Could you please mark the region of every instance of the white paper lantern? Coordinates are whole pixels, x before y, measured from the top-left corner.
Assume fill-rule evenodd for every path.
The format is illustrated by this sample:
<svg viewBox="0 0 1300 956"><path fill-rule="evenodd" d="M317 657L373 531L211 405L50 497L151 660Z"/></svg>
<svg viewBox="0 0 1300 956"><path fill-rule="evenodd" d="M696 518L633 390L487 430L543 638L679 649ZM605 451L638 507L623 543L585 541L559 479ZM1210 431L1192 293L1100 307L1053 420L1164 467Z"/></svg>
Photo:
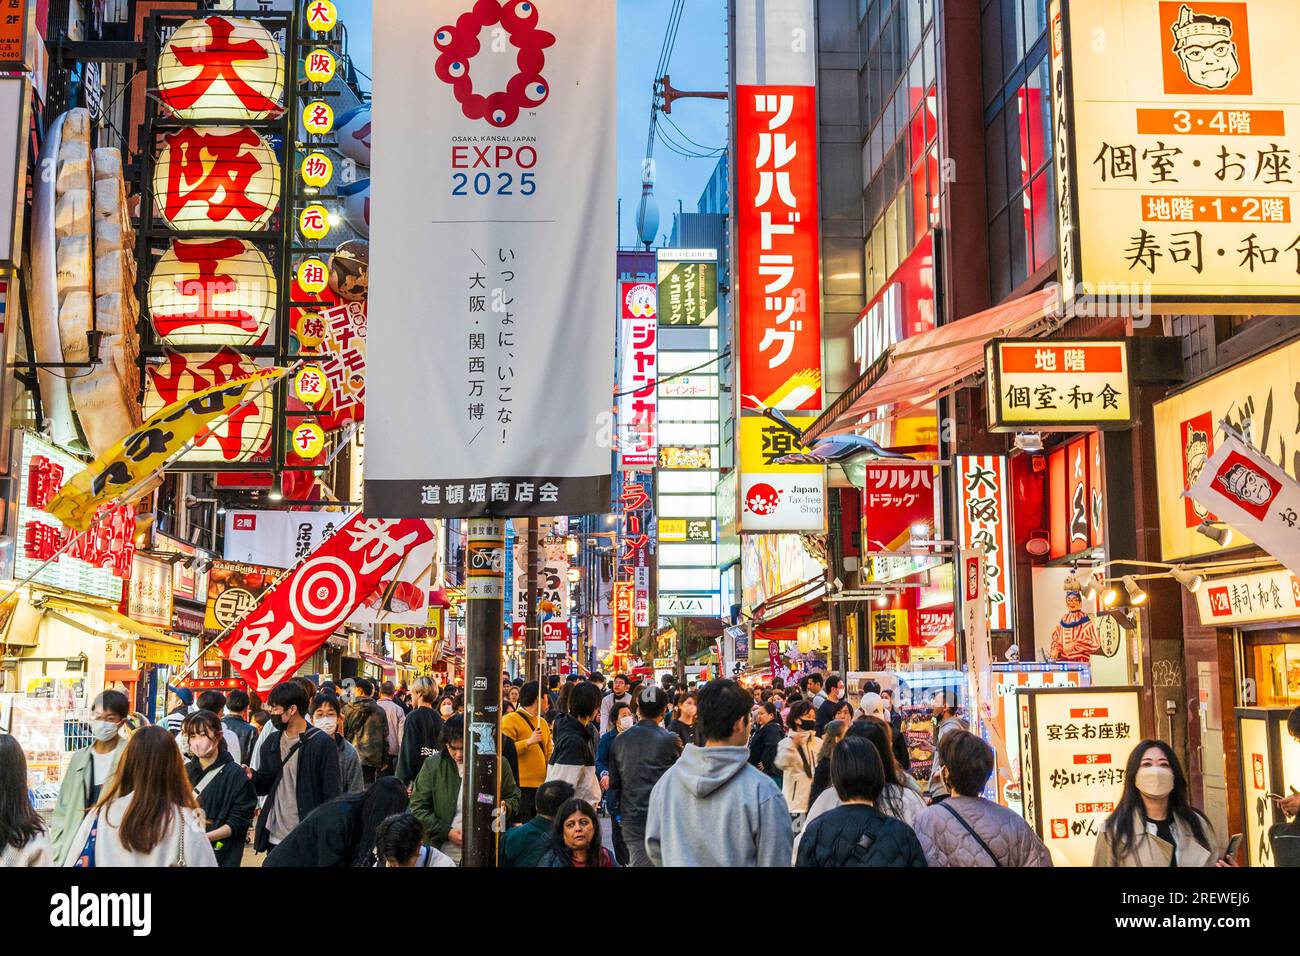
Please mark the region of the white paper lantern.
<svg viewBox="0 0 1300 956"><path fill-rule="evenodd" d="M180 26L164 46L157 65L158 98L165 111L177 118L187 120L211 120L216 119L259 120L278 116L283 111L285 58L273 35L260 23L246 18L211 16L189 20Z"/></svg>
<svg viewBox="0 0 1300 956"><path fill-rule="evenodd" d="M178 231L217 230L235 232L264 230L279 204L281 167L269 143L255 130L245 127L187 127L166 135L154 169L153 184L157 215L170 227Z"/></svg>
<svg viewBox="0 0 1300 956"><path fill-rule="evenodd" d="M270 261L261 251L246 240L232 238L175 240L156 264L149 281L148 308L156 335L164 345L189 347L252 346L264 344L275 321L279 290Z"/></svg>
<svg viewBox="0 0 1300 956"><path fill-rule="evenodd" d="M205 388L252 374L259 368L257 364L233 349L226 348L216 352L191 354L169 353L161 364L146 366L147 382L142 411L146 419L171 403L187 397ZM234 463L255 460L270 450L274 425L274 390L269 388L258 391L255 387L251 400L205 436L177 460L188 462Z"/></svg>

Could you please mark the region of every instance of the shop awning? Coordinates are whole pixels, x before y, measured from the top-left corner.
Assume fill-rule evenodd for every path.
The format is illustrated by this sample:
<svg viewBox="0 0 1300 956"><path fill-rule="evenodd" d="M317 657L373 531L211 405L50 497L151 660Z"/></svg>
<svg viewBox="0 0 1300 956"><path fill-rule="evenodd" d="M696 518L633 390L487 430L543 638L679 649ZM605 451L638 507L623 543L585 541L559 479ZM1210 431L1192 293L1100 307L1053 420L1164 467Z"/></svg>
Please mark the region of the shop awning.
<svg viewBox="0 0 1300 956"><path fill-rule="evenodd" d="M775 624L780 619L784 619L790 613L821 599L825 592L825 577L818 576L804 581L779 593L755 606L752 613L752 619L756 627L785 626ZM795 626L806 621L796 621Z"/></svg>
<svg viewBox="0 0 1300 956"><path fill-rule="evenodd" d="M805 444L814 438L852 432L864 425L903 416L917 407L927 405L951 393L966 378L984 370L984 346L994 337L1018 337L1032 334L1045 323L1045 315L1056 306L1054 298L1046 292L1041 290L896 343L808 429L804 436Z"/></svg>
<svg viewBox="0 0 1300 956"><path fill-rule="evenodd" d="M187 648L187 643L152 627L138 622L107 607L59 597L46 597L35 601L38 607L73 626L96 633L113 640L137 640L172 648ZM87 615L103 625L103 630L78 620L66 617L70 613Z"/></svg>
<svg viewBox="0 0 1300 956"><path fill-rule="evenodd" d="M174 667L184 667L189 643L149 626L133 620L108 607L61 597L50 596L36 599L32 602L39 610L68 625L109 640L134 642L137 662L162 664ZM81 615L93 619L94 624L74 616Z"/></svg>

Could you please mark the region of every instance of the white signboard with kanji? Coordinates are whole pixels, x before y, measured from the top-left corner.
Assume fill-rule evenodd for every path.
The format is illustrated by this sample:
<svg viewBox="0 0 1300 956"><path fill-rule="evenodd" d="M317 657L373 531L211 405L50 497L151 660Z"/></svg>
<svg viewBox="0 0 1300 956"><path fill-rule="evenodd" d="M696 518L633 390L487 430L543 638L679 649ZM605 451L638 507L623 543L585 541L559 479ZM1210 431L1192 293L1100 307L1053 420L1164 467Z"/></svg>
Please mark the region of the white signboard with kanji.
<svg viewBox="0 0 1300 956"><path fill-rule="evenodd" d="M1048 848L1054 865L1091 866L1099 832L1121 798L1127 760L1142 736L1140 725L1140 688L1021 688L1017 695L1022 711L1027 710L1027 720L1021 720L1020 751L1029 757L1027 767L1034 776L1030 788L1035 798L1025 804L1026 816Z"/></svg>
<svg viewBox="0 0 1300 956"><path fill-rule="evenodd" d="M1009 630L1014 623L1014 555L1011 548L1011 515L1008 482L1009 463L1005 456L964 456L956 456L954 469L958 494L958 548L965 550L983 549L987 621L989 630Z"/></svg>

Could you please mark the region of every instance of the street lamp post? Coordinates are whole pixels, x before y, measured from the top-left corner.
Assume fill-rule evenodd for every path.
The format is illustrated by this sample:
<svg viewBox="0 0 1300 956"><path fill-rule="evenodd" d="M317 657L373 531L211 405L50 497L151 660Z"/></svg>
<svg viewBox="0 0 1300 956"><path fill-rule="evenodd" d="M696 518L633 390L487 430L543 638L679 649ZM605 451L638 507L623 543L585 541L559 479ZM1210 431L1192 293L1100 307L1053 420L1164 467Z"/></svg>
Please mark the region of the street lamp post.
<svg viewBox="0 0 1300 956"><path fill-rule="evenodd" d="M464 791L462 797L462 863L468 867L496 867L497 841L493 817L500 802L500 727L502 688L501 676L504 585L504 523L500 518L473 518L469 519L466 555L466 679L464 757Z"/></svg>

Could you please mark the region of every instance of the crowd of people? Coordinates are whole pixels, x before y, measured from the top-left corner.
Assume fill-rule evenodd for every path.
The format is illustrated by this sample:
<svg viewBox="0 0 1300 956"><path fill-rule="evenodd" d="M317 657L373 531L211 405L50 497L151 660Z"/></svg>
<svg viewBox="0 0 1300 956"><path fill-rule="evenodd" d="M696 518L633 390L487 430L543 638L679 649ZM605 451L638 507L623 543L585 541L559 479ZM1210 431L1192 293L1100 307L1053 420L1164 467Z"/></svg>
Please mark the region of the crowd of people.
<svg viewBox="0 0 1300 956"><path fill-rule="evenodd" d="M505 826L498 848L499 865L513 867L791 866L996 867L1051 866L1046 846L1019 815L982 797L994 769L994 753L948 701L936 700L933 710L934 762L916 777L892 693L869 683L855 705L838 675L809 674L792 687L745 688L726 678L678 688L670 677L657 684L592 674L584 678L550 676L546 688L503 676L499 815ZM96 697L87 723L93 742L72 757L48 823L31 806L24 752L13 737L0 733L0 866L200 866L239 867L457 866L464 843L465 734L463 693L422 676L408 688L358 679L343 688L297 676L274 687L263 701L247 693L169 689L167 715L154 726L130 712L127 696L109 689ZM1208 819L1190 804L1186 777L1173 751L1160 740L1144 740L1133 750L1125 770L1123 793L1097 840L1095 866L1226 866L1224 843ZM609 818L610 847L602 839L602 818Z"/></svg>

